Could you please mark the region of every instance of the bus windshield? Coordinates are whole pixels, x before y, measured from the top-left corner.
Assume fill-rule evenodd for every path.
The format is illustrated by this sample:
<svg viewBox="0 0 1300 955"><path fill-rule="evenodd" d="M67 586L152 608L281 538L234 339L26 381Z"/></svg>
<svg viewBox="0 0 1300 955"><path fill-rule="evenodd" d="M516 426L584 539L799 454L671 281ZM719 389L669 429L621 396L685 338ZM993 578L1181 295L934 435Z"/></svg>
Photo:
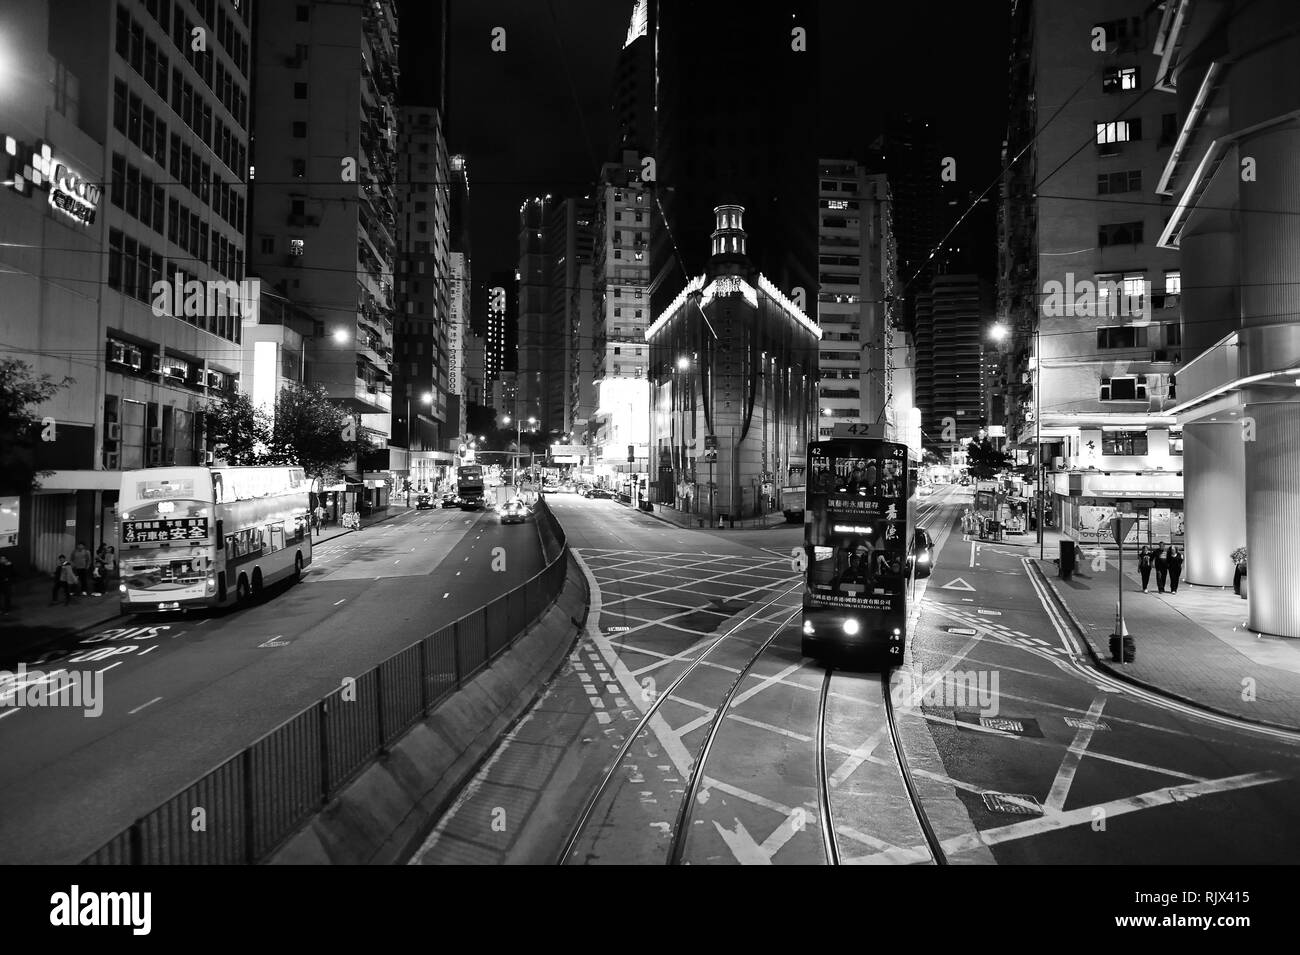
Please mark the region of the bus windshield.
<svg viewBox="0 0 1300 955"><path fill-rule="evenodd" d="M805 606L846 608L897 613L905 612L905 579L907 528L907 446L873 439L841 439L814 443L810 448L805 539L808 555Z"/></svg>

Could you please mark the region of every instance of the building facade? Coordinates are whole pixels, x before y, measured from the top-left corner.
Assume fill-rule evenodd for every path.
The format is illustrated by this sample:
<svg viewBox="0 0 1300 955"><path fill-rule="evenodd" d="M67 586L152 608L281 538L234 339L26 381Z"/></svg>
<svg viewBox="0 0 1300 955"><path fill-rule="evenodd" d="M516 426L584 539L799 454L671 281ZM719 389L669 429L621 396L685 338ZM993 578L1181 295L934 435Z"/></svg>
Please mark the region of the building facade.
<svg viewBox="0 0 1300 955"><path fill-rule="evenodd" d="M562 435L572 432L578 419L585 425L593 404L590 341L592 282L594 200L587 196L582 198L563 198L550 201L544 222L545 291L546 311L541 341L543 377L540 429ZM584 323L587 327L587 339L582 337Z"/></svg>
<svg viewBox="0 0 1300 955"><path fill-rule="evenodd" d="M552 200L549 195L526 200L521 206L519 228L520 256L516 276L518 311L516 406L507 410L512 417L526 419L534 416L540 421L547 420L542 413L548 402L546 379L555 372L552 367L554 348L547 340L546 331L550 317L550 302L549 298L551 261L545 237L548 209Z"/></svg>
<svg viewBox="0 0 1300 955"><path fill-rule="evenodd" d="M693 278L646 332L650 353L652 459L655 464L655 501L707 516L749 517L774 508L782 476L802 464L809 440L816 432L819 327L755 268L747 256L743 206L729 203L717 206L707 271Z"/></svg>
<svg viewBox="0 0 1300 955"><path fill-rule="evenodd" d="M1005 369L1007 441L1023 463L1044 467L1048 518L1077 541L1107 543L1109 519L1121 504L1137 512L1131 542L1183 541L1182 437L1172 415L1175 375L1182 359L1178 255L1156 244L1164 217L1155 190L1175 139L1173 105L1148 95L1160 67L1151 45L1160 12L1138 0L1019 0L1012 9L1011 116L1003 153L1012 170L1003 180L999 221L998 319L1009 329Z"/></svg>
<svg viewBox="0 0 1300 955"><path fill-rule="evenodd" d="M1300 372L1300 302L1294 276L1300 229L1296 215L1300 129L1296 122L1300 13L1290 2L1209 3L1179 0L1167 4L1151 43L1161 110L1178 108L1172 147L1154 188L1174 206L1157 228L1159 247L1179 253L1188 286L1165 290L1181 299L1184 363L1179 369L1177 403L1169 412L1183 427L1188 581L1220 587L1233 582L1233 550L1245 546L1249 559L1247 624L1256 632L1300 637L1296 544L1300 537L1300 404L1296 395Z"/></svg>
<svg viewBox="0 0 1300 955"><path fill-rule="evenodd" d="M924 382L920 389L921 422L930 448L950 457L966 439L972 438L988 425L985 409L983 361L985 357L985 342L995 314L992 289L974 274L941 274L933 277L927 288L916 295L915 317L918 377Z"/></svg>

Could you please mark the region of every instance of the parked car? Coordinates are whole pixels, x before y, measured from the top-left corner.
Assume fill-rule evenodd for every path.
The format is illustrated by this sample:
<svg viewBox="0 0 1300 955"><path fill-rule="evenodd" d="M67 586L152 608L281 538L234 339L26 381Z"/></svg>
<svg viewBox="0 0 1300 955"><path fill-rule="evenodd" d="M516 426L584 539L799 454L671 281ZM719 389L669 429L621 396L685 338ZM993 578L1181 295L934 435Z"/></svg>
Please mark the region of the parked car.
<svg viewBox="0 0 1300 955"><path fill-rule="evenodd" d="M441 504L441 508L454 508L460 505L459 497L454 493L448 493L443 496Z"/></svg>
<svg viewBox="0 0 1300 955"><path fill-rule="evenodd" d="M416 509L433 509L435 506L432 496L427 494L422 494L417 497L416 504Z"/></svg>
<svg viewBox="0 0 1300 955"><path fill-rule="evenodd" d="M520 499L515 499L499 507L500 524L517 523L525 523L529 512L525 503Z"/></svg>
<svg viewBox="0 0 1300 955"><path fill-rule="evenodd" d="M582 496L593 499L612 499L614 496L612 492L604 488L596 487L585 490Z"/></svg>

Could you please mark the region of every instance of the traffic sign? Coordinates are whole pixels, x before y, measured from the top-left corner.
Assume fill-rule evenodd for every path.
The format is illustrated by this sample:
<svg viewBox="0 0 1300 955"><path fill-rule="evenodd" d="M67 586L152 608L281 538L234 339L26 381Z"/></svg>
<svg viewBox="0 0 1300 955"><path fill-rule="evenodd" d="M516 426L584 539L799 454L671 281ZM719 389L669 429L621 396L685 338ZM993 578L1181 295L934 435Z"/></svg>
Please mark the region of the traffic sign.
<svg viewBox="0 0 1300 955"><path fill-rule="evenodd" d="M705 436L705 450L716 450L718 447L718 440L716 435L710 434Z"/></svg>
<svg viewBox="0 0 1300 955"><path fill-rule="evenodd" d="M1136 516L1128 517L1120 516L1111 519L1111 529L1114 540L1118 544L1122 544L1126 539L1130 531L1137 520Z"/></svg>

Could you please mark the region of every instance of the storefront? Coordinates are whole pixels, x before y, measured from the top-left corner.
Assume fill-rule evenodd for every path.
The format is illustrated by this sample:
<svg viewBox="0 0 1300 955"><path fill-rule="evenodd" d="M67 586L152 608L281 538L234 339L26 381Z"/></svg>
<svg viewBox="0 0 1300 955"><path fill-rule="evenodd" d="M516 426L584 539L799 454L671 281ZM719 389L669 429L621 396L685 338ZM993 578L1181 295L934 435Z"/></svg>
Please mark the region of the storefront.
<svg viewBox="0 0 1300 955"><path fill-rule="evenodd" d="M1114 544L1110 521L1123 509L1137 518L1124 542L1126 546L1163 543L1184 544L1184 501L1182 496L1180 475L1166 472L1141 474L1110 472L1066 472L1053 475L1056 480L1054 490L1055 515L1063 532L1080 544Z"/></svg>

